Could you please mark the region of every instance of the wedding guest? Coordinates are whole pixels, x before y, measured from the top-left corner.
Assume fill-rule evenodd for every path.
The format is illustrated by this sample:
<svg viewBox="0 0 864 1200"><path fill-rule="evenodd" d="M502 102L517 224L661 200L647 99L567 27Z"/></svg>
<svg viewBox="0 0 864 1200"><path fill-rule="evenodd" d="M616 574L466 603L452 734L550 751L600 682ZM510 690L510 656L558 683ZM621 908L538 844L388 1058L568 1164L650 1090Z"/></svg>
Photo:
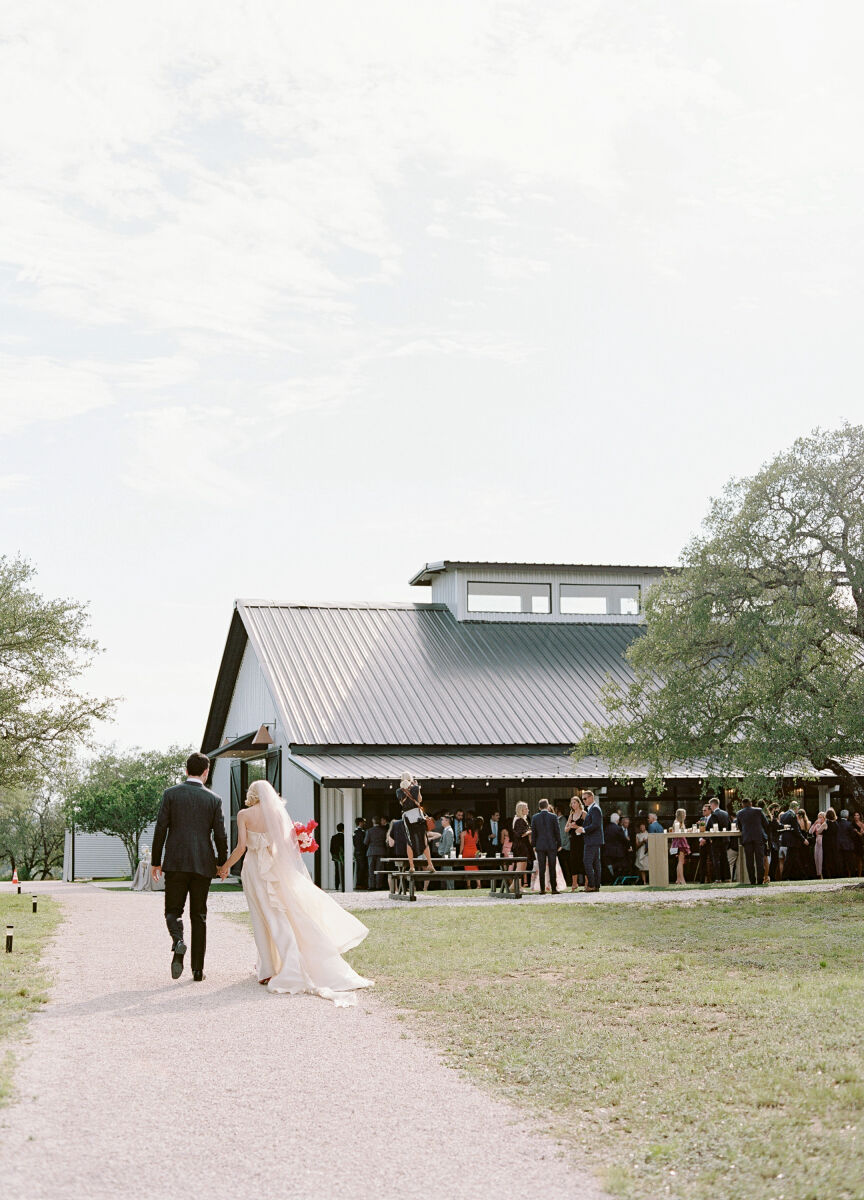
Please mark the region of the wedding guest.
<svg viewBox="0 0 864 1200"><path fill-rule="evenodd" d="M677 861L676 884L685 884L684 870L685 864L691 852L687 836L676 836L670 842L670 853L675 852ZM673 833L680 835L686 834L686 810L680 807L676 812L674 821L671 828Z"/></svg>
<svg viewBox="0 0 864 1200"><path fill-rule="evenodd" d="M331 860L334 864L335 890L345 891L345 874L344 870L345 850L344 823L339 822L336 828L336 833L331 836L329 849Z"/></svg>
<svg viewBox="0 0 864 1200"><path fill-rule="evenodd" d="M805 810L801 806L796 813L796 819L802 835L802 844L799 850L799 856L800 878L806 878L811 879L815 877L815 865L813 855L813 846L815 839L809 834L810 822ZM823 874L825 870L824 857L823 859ZM823 850L827 848L823 840ZM833 818L836 822L836 813Z"/></svg>
<svg viewBox="0 0 864 1200"><path fill-rule="evenodd" d="M582 795L587 804L583 829L584 860L586 879L585 892L599 891L601 886L600 864L602 847L604 843L604 832L602 811L598 800L592 791L588 790Z"/></svg>
<svg viewBox="0 0 864 1200"><path fill-rule="evenodd" d="M637 822L637 830L635 838L636 850L634 866L641 876L641 881L643 885L647 884L649 867L648 854L648 832L646 820L642 819Z"/></svg>
<svg viewBox="0 0 864 1200"><path fill-rule="evenodd" d="M493 858L499 855L500 847L500 834L501 828L500 813L497 809L491 815L488 822L482 831L482 850Z"/></svg>
<svg viewBox="0 0 864 1200"><path fill-rule="evenodd" d="M718 837L711 840L711 848L714 878L717 882L730 880L730 866L727 854L727 838ZM720 804L718 798L711 798L709 802L710 813L706 825L706 831L718 830L724 832L731 829L731 819L728 813Z"/></svg>
<svg viewBox="0 0 864 1200"><path fill-rule="evenodd" d="M464 827L464 813L462 809L455 810L452 822L452 826L457 847L461 841L461 837Z"/></svg>
<svg viewBox="0 0 864 1200"><path fill-rule="evenodd" d="M745 798L736 818L740 830L745 863L751 884L762 885L765 881L765 841L769 831L768 821L762 809L753 806L751 798Z"/></svg>
<svg viewBox="0 0 864 1200"><path fill-rule="evenodd" d="M479 828L476 821L472 820L467 823L462 832L460 844L460 857L468 859L473 859L477 857L479 841ZM467 872L476 872L479 868L475 865L470 865L466 863L463 868ZM469 881L469 887L480 889L480 880Z"/></svg>
<svg viewBox="0 0 864 1200"><path fill-rule="evenodd" d="M541 896L547 890L546 885L547 871L552 894L558 894L557 877L557 855L560 842L560 830L558 821L551 809L548 799L539 800L539 810L532 819L531 824L532 841L538 866L539 889Z"/></svg>
<svg viewBox="0 0 864 1200"><path fill-rule="evenodd" d="M823 869L824 857L823 836L827 822L825 812L819 812L810 828L810 834L814 838L813 847L814 864L817 879L823 879Z"/></svg>
<svg viewBox="0 0 864 1200"><path fill-rule="evenodd" d="M840 874L839 833L837 817L833 807L829 807L825 813L826 825L823 835L823 878L837 878Z"/></svg>
<svg viewBox="0 0 864 1200"><path fill-rule="evenodd" d="M780 833L781 829L779 820L780 806L774 802L769 809L769 837L770 859L769 876L771 881L775 881L778 877L780 840Z"/></svg>
<svg viewBox="0 0 864 1200"><path fill-rule="evenodd" d="M562 804L555 804L555 815L558 822L561 842L558 852L558 859L565 882L571 878L570 865L570 836L567 827L567 808Z"/></svg>
<svg viewBox="0 0 864 1200"><path fill-rule="evenodd" d="M513 859L513 847L509 830L504 826L501 831L501 857L505 859Z"/></svg>
<svg viewBox="0 0 864 1200"><path fill-rule="evenodd" d="M855 876L857 868L857 852L855 828L849 817L848 810L842 809L837 824L837 849L839 874L844 877Z"/></svg>
<svg viewBox="0 0 864 1200"><path fill-rule="evenodd" d="M665 832L662 825L659 820L657 813L649 814L648 833L661 833Z"/></svg>
<svg viewBox="0 0 864 1200"><path fill-rule="evenodd" d="M531 832L528 817L529 810L526 802L520 801L516 804L512 832L513 851L516 870L523 872L523 881L525 888L529 886L529 872L533 859L531 843Z"/></svg>
<svg viewBox="0 0 864 1200"><path fill-rule="evenodd" d="M440 818L441 828L441 835L436 850L439 857L448 858L454 848L455 840L450 818L445 815ZM454 882L452 878L448 878L443 881L447 890L454 890ZM449 865L445 864L444 870L450 870Z"/></svg>
<svg viewBox="0 0 864 1200"><path fill-rule="evenodd" d="M407 840L407 854L409 861L409 870L413 872L415 868L415 858L425 856L426 868L430 872L434 871L432 861L425 813L422 808L422 798L419 783L411 774L406 772L401 778L400 785L395 794L400 807Z"/></svg>
<svg viewBox="0 0 864 1200"><path fill-rule="evenodd" d="M695 883L709 883L712 878L712 865L710 839L701 836L698 843L699 849L699 861L697 865L695 876ZM711 812L710 805L706 802L702 807L702 816L699 822L699 829L704 831Z"/></svg>
<svg viewBox="0 0 864 1200"><path fill-rule="evenodd" d="M408 856L408 838L401 817L397 816L389 823L387 834L387 848L392 852L389 857L403 859Z"/></svg>
<svg viewBox="0 0 864 1200"><path fill-rule="evenodd" d="M864 818L861 813L856 810L852 818L854 831L856 836L856 869L855 874L861 877L864 866Z"/></svg>
<svg viewBox="0 0 864 1200"><path fill-rule="evenodd" d="M584 836L583 829L585 817L585 811L581 799L577 794L570 799L570 811L565 826L569 838L570 850L569 872L571 879L571 891L576 892L579 886L584 885Z"/></svg>
<svg viewBox="0 0 864 1200"><path fill-rule="evenodd" d="M387 817L381 816L378 820L377 824L373 824L367 831L364 840L368 866L368 890L376 890L382 886L379 879L379 866L381 859L387 854Z"/></svg>
<svg viewBox="0 0 864 1200"><path fill-rule="evenodd" d="M620 815L614 811L605 830L605 841L603 855L605 865L612 881L621 876L627 872L629 856L629 841L620 826Z"/></svg>
<svg viewBox="0 0 864 1200"><path fill-rule="evenodd" d="M356 817L355 822L355 829L353 835L354 857L354 890L366 890L368 882L368 873L367 858L365 846L365 836L367 823L364 817Z"/></svg>

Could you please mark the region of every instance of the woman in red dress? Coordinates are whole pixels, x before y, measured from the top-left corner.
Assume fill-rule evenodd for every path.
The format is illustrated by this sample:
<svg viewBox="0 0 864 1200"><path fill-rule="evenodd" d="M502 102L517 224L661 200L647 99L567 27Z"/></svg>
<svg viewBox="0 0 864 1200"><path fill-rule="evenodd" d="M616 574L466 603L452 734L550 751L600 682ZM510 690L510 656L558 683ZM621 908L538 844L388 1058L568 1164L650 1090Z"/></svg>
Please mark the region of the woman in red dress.
<svg viewBox="0 0 864 1200"><path fill-rule="evenodd" d="M478 843L479 839L476 821L470 821L463 830L460 840L460 857L465 858L476 858L478 850ZM477 871L479 867L465 864L464 868L465 872ZM480 881L476 879L473 883L469 883L469 887L480 888Z"/></svg>

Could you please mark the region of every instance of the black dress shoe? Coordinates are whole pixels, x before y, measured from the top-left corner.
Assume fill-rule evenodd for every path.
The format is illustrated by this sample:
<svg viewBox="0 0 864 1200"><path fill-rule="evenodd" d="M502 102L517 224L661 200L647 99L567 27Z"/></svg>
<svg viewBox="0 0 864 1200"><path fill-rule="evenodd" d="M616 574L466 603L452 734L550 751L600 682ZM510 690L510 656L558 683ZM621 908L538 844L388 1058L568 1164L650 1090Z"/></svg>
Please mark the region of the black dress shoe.
<svg viewBox="0 0 864 1200"><path fill-rule="evenodd" d="M184 959L187 948L181 938L173 946L174 953L171 965L171 973L172 979L178 979L182 974L184 967Z"/></svg>
<svg viewBox="0 0 864 1200"><path fill-rule="evenodd" d="M193 980L197 982L207 979L202 970L193 971Z"/></svg>

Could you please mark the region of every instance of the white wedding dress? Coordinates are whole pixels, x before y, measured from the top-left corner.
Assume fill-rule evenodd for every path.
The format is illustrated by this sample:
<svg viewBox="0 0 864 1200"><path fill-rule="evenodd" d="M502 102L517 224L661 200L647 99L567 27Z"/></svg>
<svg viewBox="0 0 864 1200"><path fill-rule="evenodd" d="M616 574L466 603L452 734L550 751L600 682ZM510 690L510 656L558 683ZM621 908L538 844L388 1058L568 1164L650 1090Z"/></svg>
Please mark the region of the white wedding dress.
<svg viewBox="0 0 864 1200"><path fill-rule="evenodd" d="M332 1001L339 1007L356 1004L356 990L373 986L373 981L361 977L342 957L343 953L361 943L369 929L314 884L300 858L293 829L276 792L272 792L281 813L270 808L267 833L246 830L247 847L241 874L258 953L258 980L269 979L268 988L272 992L310 993Z"/></svg>

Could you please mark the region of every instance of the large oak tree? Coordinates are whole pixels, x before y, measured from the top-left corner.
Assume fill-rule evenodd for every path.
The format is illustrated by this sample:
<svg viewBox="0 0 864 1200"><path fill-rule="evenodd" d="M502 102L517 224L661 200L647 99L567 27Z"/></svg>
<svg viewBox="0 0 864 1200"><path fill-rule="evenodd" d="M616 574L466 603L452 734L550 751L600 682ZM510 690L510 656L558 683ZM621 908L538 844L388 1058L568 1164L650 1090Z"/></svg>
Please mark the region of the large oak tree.
<svg viewBox="0 0 864 1200"><path fill-rule="evenodd" d="M588 726L575 752L603 755L618 778L647 773L647 787L659 789L673 761L706 760L705 778L715 786L738 786L755 797L775 795L783 773L807 777L814 769L827 770L846 780L860 801L864 791L851 760L864 753L864 426L845 425L837 431L814 430L749 478L732 481L712 504L701 532L683 549L680 566L646 594L646 628L627 653L634 677L629 686L607 682L603 694L609 724Z"/></svg>
<svg viewBox="0 0 864 1200"><path fill-rule="evenodd" d="M95 723L112 716L114 701L94 698L80 692L76 683L100 648L88 633L88 612L86 606L69 599L46 599L30 586L35 569L24 560L1 557L0 562L0 788L32 791L66 767L80 747L89 743Z"/></svg>
<svg viewBox="0 0 864 1200"><path fill-rule="evenodd" d="M129 859L130 872L134 874L139 860L141 836L147 827L157 816L164 790L182 780L186 758L190 752L189 748L171 747L166 751L145 751L137 749L124 753L112 748L105 750L86 766L76 784L70 789L67 805L68 818L81 830L92 833L100 832L121 838Z"/></svg>

